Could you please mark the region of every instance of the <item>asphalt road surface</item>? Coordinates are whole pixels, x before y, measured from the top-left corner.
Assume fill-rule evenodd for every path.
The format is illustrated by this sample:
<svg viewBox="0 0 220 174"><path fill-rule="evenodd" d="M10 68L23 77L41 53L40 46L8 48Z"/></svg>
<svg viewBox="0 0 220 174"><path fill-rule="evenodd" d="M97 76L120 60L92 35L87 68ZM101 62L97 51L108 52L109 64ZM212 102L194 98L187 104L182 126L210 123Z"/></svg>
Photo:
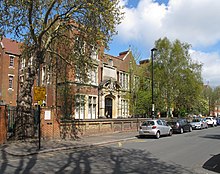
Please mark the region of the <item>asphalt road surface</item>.
<svg viewBox="0 0 220 174"><path fill-rule="evenodd" d="M208 174L217 173L212 171L219 168L220 140L220 127L210 128L206 130L200 130L182 134L175 134L171 137L163 137L159 139L150 138L140 139L136 139L124 142L120 142L103 146L97 146L79 149L53 152L23 157L17 157L9 155L3 151L1 151L0 158L0 174L82 174L173 174ZM214 162L209 160L214 158ZM205 163L207 167L203 167Z"/></svg>
<svg viewBox="0 0 220 174"><path fill-rule="evenodd" d="M220 173L220 127L213 127L215 128L210 128L202 130L195 130L192 132L181 134L175 134L171 137L162 137L161 139L147 138L143 138L124 143L120 143L110 146L113 147L119 147L126 149L132 149L141 150L148 154L149 156L164 162L165 163L172 165L180 166L193 172L198 173Z"/></svg>

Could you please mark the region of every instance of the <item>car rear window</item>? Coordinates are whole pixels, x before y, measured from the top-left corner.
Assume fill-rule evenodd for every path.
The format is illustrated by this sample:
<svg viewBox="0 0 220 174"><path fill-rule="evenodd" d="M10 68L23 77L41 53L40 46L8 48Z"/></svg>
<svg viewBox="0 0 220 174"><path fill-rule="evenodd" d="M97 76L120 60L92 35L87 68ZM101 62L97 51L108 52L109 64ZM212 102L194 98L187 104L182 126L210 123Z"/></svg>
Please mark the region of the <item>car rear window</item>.
<svg viewBox="0 0 220 174"><path fill-rule="evenodd" d="M192 122L200 122L200 119L193 119Z"/></svg>
<svg viewBox="0 0 220 174"><path fill-rule="evenodd" d="M154 121L145 121L147 122L143 122L142 125L143 126L151 126L155 125Z"/></svg>

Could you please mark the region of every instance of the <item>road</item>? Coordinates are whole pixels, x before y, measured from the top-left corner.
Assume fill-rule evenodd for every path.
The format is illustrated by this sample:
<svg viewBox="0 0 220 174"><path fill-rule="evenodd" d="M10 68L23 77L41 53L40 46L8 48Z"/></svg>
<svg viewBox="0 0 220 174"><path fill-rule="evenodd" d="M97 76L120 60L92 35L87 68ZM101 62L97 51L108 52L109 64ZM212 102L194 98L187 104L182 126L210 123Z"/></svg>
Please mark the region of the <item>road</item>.
<svg viewBox="0 0 220 174"><path fill-rule="evenodd" d="M213 171L218 171L220 174L220 127L211 128L202 130L195 130L192 132L181 134L175 134L171 137L163 137L159 140L152 138L147 138L139 139L124 143L120 143L116 145L110 145L114 147L120 146L122 148L131 149L142 150L150 154L151 157L158 159L167 163L175 165L179 165L185 168L198 173L213 173L208 170L204 170L203 166L212 170ZM213 164L204 163L213 157L217 157L219 161Z"/></svg>
<svg viewBox="0 0 220 174"><path fill-rule="evenodd" d="M207 130L200 130L182 134L176 134L171 137L163 137L159 139L150 138L142 139L136 139L124 142L120 142L103 146L97 146L79 149L63 151L59 151L23 157L19 157L11 156L2 151L0 155L0 174L24 173L25 174L54 174L52 173L61 174L141 174L169 174L173 173L178 174L203 174L207 173L210 174L215 173L203 168L204 163L214 155L220 154L220 127L210 128Z"/></svg>

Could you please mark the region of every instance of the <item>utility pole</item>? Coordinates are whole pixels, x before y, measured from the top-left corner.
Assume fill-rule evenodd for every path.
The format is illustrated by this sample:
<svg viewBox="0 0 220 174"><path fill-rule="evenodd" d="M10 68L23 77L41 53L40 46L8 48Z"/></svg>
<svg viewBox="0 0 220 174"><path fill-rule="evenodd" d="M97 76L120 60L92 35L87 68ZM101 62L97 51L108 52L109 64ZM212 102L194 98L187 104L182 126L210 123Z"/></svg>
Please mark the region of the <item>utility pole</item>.
<svg viewBox="0 0 220 174"><path fill-rule="evenodd" d="M151 115L153 120L155 117L154 110L155 112L154 108L155 110L154 105L154 52L158 50L156 48L152 48L154 49L151 49L151 56L152 70L152 112Z"/></svg>

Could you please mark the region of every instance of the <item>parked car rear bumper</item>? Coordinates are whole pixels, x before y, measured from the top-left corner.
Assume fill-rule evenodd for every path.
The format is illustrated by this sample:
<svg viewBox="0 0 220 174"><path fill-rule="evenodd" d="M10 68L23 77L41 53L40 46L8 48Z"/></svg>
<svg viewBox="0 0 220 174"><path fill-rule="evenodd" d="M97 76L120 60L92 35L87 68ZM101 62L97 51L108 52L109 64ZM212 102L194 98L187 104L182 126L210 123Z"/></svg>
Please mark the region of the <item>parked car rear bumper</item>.
<svg viewBox="0 0 220 174"><path fill-rule="evenodd" d="M192 129L202 129L201 125L192 125Z"/></svg>
<svg viewBox="0 0 220 174"><path fill-rule="evenodd" d="M144 130L140 129L139 131L139 135L147 135L151 136L152 135L153 136L157 134L155 133L159 130L156 129L150 130Z"/></svg>

